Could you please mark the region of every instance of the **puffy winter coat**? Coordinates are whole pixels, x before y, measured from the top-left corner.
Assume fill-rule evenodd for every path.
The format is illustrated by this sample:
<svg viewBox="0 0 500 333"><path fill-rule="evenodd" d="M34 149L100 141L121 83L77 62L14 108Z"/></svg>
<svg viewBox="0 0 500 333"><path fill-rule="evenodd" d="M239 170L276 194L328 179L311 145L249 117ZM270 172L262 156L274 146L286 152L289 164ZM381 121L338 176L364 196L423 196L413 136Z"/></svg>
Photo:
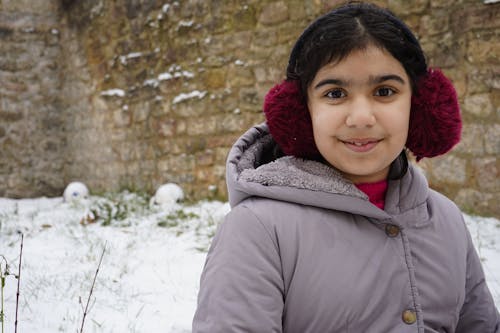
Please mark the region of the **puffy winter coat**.
<svg viewBox="0 0 500 333"><path fill-rule="evenodd" d="M431 333L500 333L500 318L484 279L482 268L459 210L450 200L430 189L423 175L411 165L402 179L389 181L384 211L372 205L366 196L334 170L323 163L291 157L274 158L275 144L264 124L251 129L240 138L230 152L227 167L227 180L232 210L219 228L209 251L202 276L197 309L193 323L193 333L251 332L260 333L280 332L293 333Z"/></svg>

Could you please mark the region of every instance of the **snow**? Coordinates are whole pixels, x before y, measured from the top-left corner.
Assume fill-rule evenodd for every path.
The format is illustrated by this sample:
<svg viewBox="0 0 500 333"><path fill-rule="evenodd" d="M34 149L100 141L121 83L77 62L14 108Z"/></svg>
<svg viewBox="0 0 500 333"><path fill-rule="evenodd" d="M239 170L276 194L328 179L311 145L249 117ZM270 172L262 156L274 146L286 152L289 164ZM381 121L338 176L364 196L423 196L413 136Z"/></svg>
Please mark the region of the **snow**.
<svg viewBox="0 0 500 333"><path fill-rule="evenodd" d="M167 72L163 73L162 73L158 76L158 80L162 81L167 80L169 80L173 78L172 74L171 74Z"/></svg>
<svg viewBox="0 0 500 333"><path fill-rule="evenodd" d="M103 91L101 92L101 96L113 96L124 97L125 95L125 91L121 89L108 89L110 90Z"/></svg>
<svg viewBox="0 0 500 333"><path fill-rule="evenodd" d="M87 187L84 183L75 181L68 184L63 193L63 197L66 202L68 202L74 200L78 200L78 199L87 197L89 194L88 188Z"/></svg>
<svg viewBox="0 0 500 333"><path fill-rule="evenodd" d="M120 55L119 57L120 61L123 65L127 65L127 60L130 59L138 58L143 56L143 53L141 52L134 52L124 55Z"/></svg>
<svg viewBox="0 0 500 333"><path fill-rule="evenodd" d="M176 184L172 183L168 183L160 186L151 200L151 204L156 204L162 206L170 206L175 203L184 200L184 193L181 187Z"/></svg>
<svg viewBox="0 0 500 333"><path fill-rule="evenodd" d="M81 324L83 311L103 248L105 247L104 259L99 271L84 328L85 333L146 332L185 333L191 331L191 322L195 309L200 276L208 247L218 225L229 210L227 202L203 201L194 204L178 203L173 200L163 205L150 205L150 197L123 191L119 194L91 197L66 203L62 198L12 199L0 198L0 255L6 256L11 272L17 272L20 246L20 230L24 236L24 242L20 294L18 331L46 333L63 332L76 332ZM498 307L500 307L500 221L496 219L465 215L466 222L483 263L488 284ZM5 332L13 332L17 279L7 275L5 287Z"/></svg>
<svg viewBox="0 0 500 333"><path fill-rule="evenodd" d="M201 91L195 90L189 93L182 93L177 96L173 99L172 103L175 104L182 102L186 100L196 98L201 99L205 96L207 92L205 91Z"/></svg>
<svg viewBox="0 0 500 333"><path fill-rule="evenodd" d="M80 327L83 311L100 256L105 245L106 249L91 301L91 307L85 322L84 332L169 332L174 333L191 332L191 320L195 310L199 279L209 244L217 225L229 209L228 203L203 201L192 205L172 203L168 206L150 206L147 198L126 192L109 198L91 196L80 201L64 202L63 198L13 199L0 198L0 254L8 259L11 272L17 272L20 242L19 229L24 235L23 261L22 265L18 331L46 333L61 332L74 332ZM17 281L13 276L7 276L5 288L5 332L13 332ZM108 209L112 220L108 221Z"/></svg>
<svg viewBox="0 0 500 333"><path fill-rule="evenodd" d="M155 79L148 79L143 82L143 86L150 86L154 88L158 87L159 83L159 81Z"/></svg>
<svg viewBox="0 0 500 333"><path fill-rule="evenodd" d="M174 75L175 78L184 77L189 78L193 78L194 76L195 75L191 72L187 71L183 71L181 72L175 72Z"/></svg>
<svg viewBox="0 0 500 333"><path fill-rule="evenodd" d="M194 22L192 20L188 21L185 21L183 20L179 22L179 27L190 27L192 26Z"/></svg>
<svg viewBox="0 0 500 333"><path fill-rule="evenodd" d="M187 71L182 71L178 70L173 73L173 75L172 76L171 72L165 72L158 75L158 80L161 81L170 80L174 78L179 78L183 77L188 78L193 78L194 76L195 75L191 72Z"/></svg>

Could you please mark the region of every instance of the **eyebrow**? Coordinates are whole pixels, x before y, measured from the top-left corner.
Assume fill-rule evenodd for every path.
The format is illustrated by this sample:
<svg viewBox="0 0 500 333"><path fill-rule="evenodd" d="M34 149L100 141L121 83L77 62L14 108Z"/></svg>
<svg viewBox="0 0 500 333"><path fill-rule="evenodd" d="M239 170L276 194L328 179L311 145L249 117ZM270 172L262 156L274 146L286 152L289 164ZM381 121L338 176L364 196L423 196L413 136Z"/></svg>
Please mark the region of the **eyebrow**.
<svg viewBox="0 0 500 333"><path fill-rule="evenodd" d="M379 84L383 82L393 80L398 82L402 84L406 84L405 80L401 77L395 74L387 74L389 75L370 76L368 82L370 85L375 84ZM319 83L314 86L314 89L317 89L325 85L335 85L343 87L349 86L353 83L342 79L334 78L329 78L319 82Z"/></svg>

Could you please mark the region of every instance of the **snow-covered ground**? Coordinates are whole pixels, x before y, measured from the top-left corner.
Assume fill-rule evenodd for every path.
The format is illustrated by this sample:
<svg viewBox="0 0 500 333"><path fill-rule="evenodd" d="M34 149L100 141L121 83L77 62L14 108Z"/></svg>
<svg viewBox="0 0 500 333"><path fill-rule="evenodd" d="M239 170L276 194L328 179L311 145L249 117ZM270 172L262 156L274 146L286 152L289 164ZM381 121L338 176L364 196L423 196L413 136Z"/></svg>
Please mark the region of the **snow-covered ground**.
<svg viewBox="0 0 500 333"><path fill-rule="evenodd" d="M77 332L81 325L83 312L102 251L105 247L104 258L98 274L83 332L155 332L178 333L191 331L191 321L195 310L199 279L209 244L217 225L230 208L225 202L200 202L189 206L173 203L163 206L151 205L148 198L129 193L121 194L105 197L92 196L81 201L64 202L62 198L45 198L16 200L0 198L0 254L7 259L11 273L17 273L21 237L19 232L24 233L19 310L18 332ZM496 219L466 216L466 220L484 265L487 280L498 307L500 307L500 221ZM5 332L13 332L17 281L14 276L7 276L5 287Z"/></svg>

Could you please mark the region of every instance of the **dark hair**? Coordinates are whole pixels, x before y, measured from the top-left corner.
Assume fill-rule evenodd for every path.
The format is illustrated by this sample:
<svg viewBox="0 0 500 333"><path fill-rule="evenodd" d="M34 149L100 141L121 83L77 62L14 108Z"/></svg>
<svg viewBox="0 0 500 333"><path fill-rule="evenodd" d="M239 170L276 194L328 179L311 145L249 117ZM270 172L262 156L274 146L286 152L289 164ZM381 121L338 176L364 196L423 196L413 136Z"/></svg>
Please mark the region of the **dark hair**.
<svg viewBox="0 0 500 333"><path fill-rule="evenodd" d="M415 90L418 78L427 72L427 66L424 54L417 40L409 28L390 11L368 3L350 3L334 10L319 18L308 27L299 38L292 50L287 70L287 79L300 81L303 97L307 96L307 89L319 69L328 63L335 61L341 61L353 51L366 49L370 44L386 50L401 63L410 79L412 89Z"/></svg>

